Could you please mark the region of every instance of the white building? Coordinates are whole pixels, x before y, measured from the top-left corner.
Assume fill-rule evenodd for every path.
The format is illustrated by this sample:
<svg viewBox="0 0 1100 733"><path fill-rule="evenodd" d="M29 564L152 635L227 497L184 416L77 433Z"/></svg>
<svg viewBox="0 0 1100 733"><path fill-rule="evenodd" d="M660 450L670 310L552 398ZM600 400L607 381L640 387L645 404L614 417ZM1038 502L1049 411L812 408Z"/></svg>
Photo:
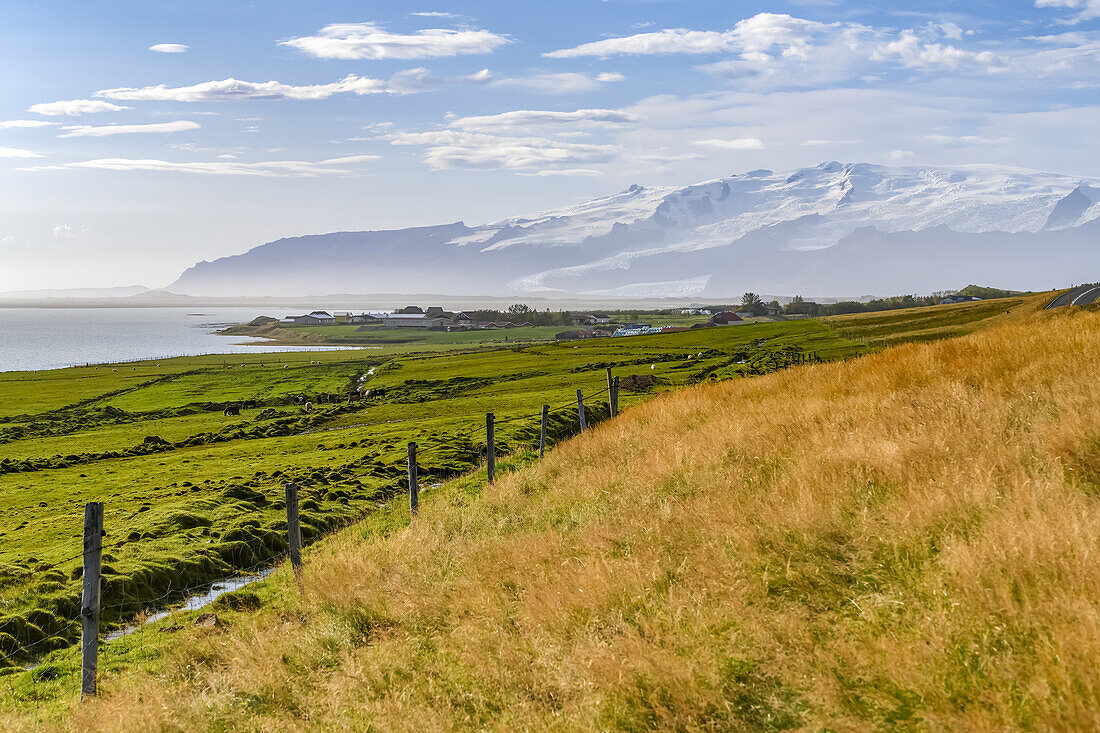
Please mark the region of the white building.
<svg viewBox="0 0 1100 733"><path fill-rule="evenodd" d="M387 329L397 329L410 328L423 329L442 328L447 320L441 317L429 317L423 314L386 314L383 319L382 328Z"/></svg>

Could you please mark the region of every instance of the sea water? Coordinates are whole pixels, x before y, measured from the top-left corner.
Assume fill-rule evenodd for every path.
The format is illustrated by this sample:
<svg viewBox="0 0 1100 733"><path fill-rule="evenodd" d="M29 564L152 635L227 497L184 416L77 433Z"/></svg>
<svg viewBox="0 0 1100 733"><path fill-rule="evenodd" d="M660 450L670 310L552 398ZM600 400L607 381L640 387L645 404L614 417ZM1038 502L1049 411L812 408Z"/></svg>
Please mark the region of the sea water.
<svg viewBox="0 0 1100 733"><path fill-rule="evenodd" d="M248 322L264 312L257 308L8 308L0 307L0 371L42 370L94 363L105 363L190 355L325 350L332 350L340 347L306 347L264 346L267 340L236 336L217 335L216 331L229 325Z"/></svg>

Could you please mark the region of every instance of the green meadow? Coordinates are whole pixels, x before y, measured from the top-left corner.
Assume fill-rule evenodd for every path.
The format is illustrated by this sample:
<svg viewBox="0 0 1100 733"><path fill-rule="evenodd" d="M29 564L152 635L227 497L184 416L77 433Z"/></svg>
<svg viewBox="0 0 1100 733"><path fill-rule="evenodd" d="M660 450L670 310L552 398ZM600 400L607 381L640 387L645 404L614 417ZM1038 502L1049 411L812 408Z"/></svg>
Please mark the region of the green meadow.
<svg viewBox="0 0 1100 733"><path fill-rule="evenodd" d="M622 378L621 409L688 384L768 373L805 360L841 360L868 350L821 321L803 320L706 329L659 335L563 342L483 343L438 340L471 334L440 334L414 351L407 343L391 349L199 357L0 375L0 652L12 672L49 651L71 645L78 634L83 504L91 500L105 502L103 617L106 628L120 625L144 611L170 605L207 582L270 564L286 551L284 483L299 483L304 536L307 542L364 517L407 490L406 444L416 441L422 487L474 470L485 460L485 412L495 413L497 454L515 453L537 445L541 405L552 405L549 440L558 441L577 432L576 390L583 390L589 424L609 416L606 368ZM349 402L348 394L360 386L371 391L364 398ZM240 415L222 414L227 404L239 407Z"/></svg>

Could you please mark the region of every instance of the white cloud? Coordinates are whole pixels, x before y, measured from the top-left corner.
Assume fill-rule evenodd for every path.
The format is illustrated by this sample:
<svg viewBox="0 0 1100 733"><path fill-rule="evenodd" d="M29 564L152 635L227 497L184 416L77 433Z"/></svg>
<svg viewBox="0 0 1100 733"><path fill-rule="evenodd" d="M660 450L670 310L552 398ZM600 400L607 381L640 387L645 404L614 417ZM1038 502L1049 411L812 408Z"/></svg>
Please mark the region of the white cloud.
<svg viewBox="0 0 1100 733"><path fill-rule="evenodd" d="M78 116L84 114L132 109L129 107L117 105L106 101L81 99L82 100L67 100L48 103L40 103L31 106L28 111L38 114L49 116Z"/></svg>
<svg viewBox="0 0 1100 733"><path fill-rule="evenodd" d="M586 73L580 72L561 72L559 73L540 73L519 77L510 77L499 79L493 82L494 87L517 89L544 94L561 94L591 91L600 88L601 84L617 82L624 79L623 75L616 73L602 73L594 77Z"/></svg>
<svg viewBox="0 0 1100 733"><path fill-rule="evenodd" d="M377 155L354 155L323 160L315 162L290 160L253 163L241 163L224 160L220 162L180 162L151 159L106 158L55 165L31 167L25 170L50 170L89 169L122 172L141 171L146 172L189 173L213 175L273 177L314 177L323 175L350 174L353 170L337 167L368 162L379 159Z"/></svg>
<svg viewBox="0 0 1100 733"><path fill-rule="evenodd" d="M587 124L603 126L627 124L637 122L639 116L620 111L605 109L580 109L572 112L537 110L517 110L493 115L456 118L449 122L450 127L473 131L485 131L527 128L536 125L550 125L557 126L566 125Z"/></svg>
<svg viewBox="0 0 1100 733"><path fill-rule="evenodd" d="M310 85L289 85L277 81L257 82L242 81L233 78L204 82L182 87L169 87L164 84L139 88L125 87L98 91L95 96L118 101L158 101L197 102L243 100L315 100L326 99L337 94L353 94L360 95L383 94L403 95L429 91L446 85L487 83L492 78L487 69L467 76L451 77L439 77L423 67L399 71L387 80L349 75L336 82Z"/></svg>
<svg viewBox="0 0 1100 733"><path fill-rule="evenodd" d="M1036 0L1034 5L1038 8L1050 7L1051 8L1062 8L1080 11L1069 20L1074 23L1100 17L1100 0Z"/></svg>
<svg viewBox="0 0 1100 733"><path fill-rule="evenodd" d="M709 139L692 142L693 144L706 147L734 150L759 150L765 147L764 142L757 138L736 138L732 139Z"/></svg>
<svg viewBox="0 0 1100 733"><path fill-rule="evenodd" d="M813 138L802 141L799 145L803 147L820 147L838 145L849 145L860 144L861 141L857 140L830 140Z"/></svg>
<svg viewBox="0 0 1100 733"><path fill-rule="evenodd" d="M394 134L390 139L393 145L426 146L425 159L433 169L489 169L500 168L517 171L574 167L579 163L594 163L609 162L621 152L617 146L570 142L541 137L502 136L453 130L410 132Z"/></svg>
<svg viewBox="0 0 1100 733"><path fill-rule="evenodd" d="M448 12L438 11L421 11L417 12L411 12L407 15L414 17L422 17L437 18L457 20L471 20L470 16L462 15Z"/></svg>
<svg viewBox="0 0 1100 733"><path fill-rule="evenodd" d="M0 121L0 129L23 128L37 128L56 125L57 123L48 121L36 120L9 120L7 121Z"/></svg>
<svg viewBox="0 0 1100 733"><path fill-rule="evenodd" d="M545 58L573 58L589 56L604 58L622 55L708 54L734 50L735 39L728 32L708 31L693 31L685 29L667 29L659 31L650 32L586 43L570 49L562 49L544 53Z"/></svg>
<svg viewBox="0 0 1100 733"><path fill-rule="evenodd" d="M61 138L80 137L102 137L123 134L146 133L169 133L199 129L201 125L192 121L181 120L172 122L145 124L94 126L66 126L62 128L65 132L57 136Z"/></svg>
<svg viewBox="0 0 1100 733"><path fill-rule="evenodd" d="M28 150L6 147L0 147L0 158L35 158L42 157L41 155Z"/></svg>
<svg viewBox="0 0 1100 733"><path fill-rule="evenodd" d="M374 23L328 24L317 35L291 39L280 43L318 58L351 60L408 59L435 58L461 55L490 53L497 48L512 42L508 37L484 30L464 29L460 30L440 29L425 29L412 34L391 33Z"/></svg>
<svg viewBox="0 0 1100 733"><path fill-rule="evenodd" d="M159 53L168 53L172 54L177 53L183 53L189 50L189 46L184 44L170 43L162 43L150 46L147 50Z"/></svg>
<svg viewBox="0 0 1100 733"><path fill-rule="evenodd" d="M781 14L762 13L742 20L726 31L663 30L601 40L543 54L552 58L607 57L622 55L724 55L723 59L699 66L701 70L744 87L808 87L859 80L869 84L882 83L893 72L919 72L930 78L942 78L948 71L960 75L1059 79L1070 85L1100 79L1100 33L1092 31L1033 38L977 39L973 33L952 22L932 22L919 27L900 29L849 22L822 23ZM1085 0L1059 0L1083 9ZM1100 0L1086 0L1099 6Z"/></svg>
<svg viewBox="0 0 1100 733"><path fill-rule="evenodd" d="M898 162L911 159L915 157L915 153L911 150L895 149L891 149L885 155L886 159L894 162Z"/></svg>
<svg viewBox="0 0 1100 733"><path fill-rule="evenodd" d="M1013 138L1005 136L997 137L993 137L977 135L966 135L954 136L939 134L930 134L923 137L932 142L947 145L997 145L1012 142Z"/></svg>
<svg viewBox="0 0 1100 733"><path fill-rule="evenodd" d="M562 170L542 170L532 174L521 174L524 175L532 175L540 177L560 176L565 177L602 177L606 175L599 171L592 169L564 169Z"/></svg>

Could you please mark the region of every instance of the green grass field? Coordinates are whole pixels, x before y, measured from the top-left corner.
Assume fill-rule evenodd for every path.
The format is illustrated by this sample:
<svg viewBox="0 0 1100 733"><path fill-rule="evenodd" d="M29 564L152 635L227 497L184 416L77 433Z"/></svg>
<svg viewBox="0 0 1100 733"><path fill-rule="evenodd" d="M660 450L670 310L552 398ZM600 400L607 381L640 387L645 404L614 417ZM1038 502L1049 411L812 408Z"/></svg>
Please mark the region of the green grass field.
<svg viewBox="0 0 1100 733"><path fill-rule="evenodd" d="M652 384L622 390L622 408L686 384L771 372L808 358L839 360L867 350L821 322L809 320L708 329L662 335L564 342L477 344L469 334L431 334L429 339L379 350L211 356L0 375L0 650L11 671L51 649L70 645L77 637L82 510L87 501L105 502L104 617L107 627L181 598L188 588L271 562L285 551L284 481L293 480L301 485L303 532L308 541L367 514L405 489L406 443L417 441L424 485L474 469L483 461L485 412L496 414L498 453L506 454L537 442L540 406L552 404L551 441L576 432L575 390L592 396L585 406L590 423L608 416L605 368L622 377L653 377ZM349 405L345 396L360 383L372 394ZM242 406L238 417L221 414L228 402ZM529 329L508 330L510 341Z"/></svg>

